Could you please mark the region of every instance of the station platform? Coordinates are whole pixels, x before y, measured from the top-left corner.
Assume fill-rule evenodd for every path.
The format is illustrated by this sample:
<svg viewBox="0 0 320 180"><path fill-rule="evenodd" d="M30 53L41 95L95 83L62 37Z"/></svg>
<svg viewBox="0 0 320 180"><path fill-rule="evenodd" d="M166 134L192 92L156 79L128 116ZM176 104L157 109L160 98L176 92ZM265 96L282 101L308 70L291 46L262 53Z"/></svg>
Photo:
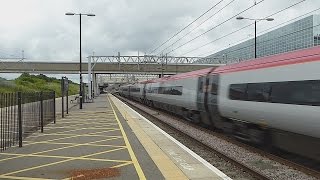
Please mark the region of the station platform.
<svg viewBox="0 0 320 180"><path fill-rule="evenodd" d="M43 133L36 133L26 138L22 148L12 147L5 151L0 153L0 179L22 179L29 180L52 179L74 179L78 180L97 179L173 179L177 180L184 179L231 179L190 150L184 146L112 95L101 95L92 103L88 103L84 104L83 109L74 108L65 119L57 119L57 124L50 124L46 126Z"/></svg>

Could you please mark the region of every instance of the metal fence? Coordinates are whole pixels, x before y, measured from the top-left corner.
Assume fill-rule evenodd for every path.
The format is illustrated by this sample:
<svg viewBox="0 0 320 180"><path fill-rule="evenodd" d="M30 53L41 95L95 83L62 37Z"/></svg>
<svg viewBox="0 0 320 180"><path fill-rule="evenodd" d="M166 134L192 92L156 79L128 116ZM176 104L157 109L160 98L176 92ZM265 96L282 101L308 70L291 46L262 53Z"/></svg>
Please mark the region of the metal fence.
<svg viewBox="0 0 320 180"><path fill-rule="evenodd" d="M22 144L22 140L29 135L39 130L43 131L43 126L51 122L55 122L55 92L19 92L15 93L0 93L0 152L18 143L21 148Z"/></svg>

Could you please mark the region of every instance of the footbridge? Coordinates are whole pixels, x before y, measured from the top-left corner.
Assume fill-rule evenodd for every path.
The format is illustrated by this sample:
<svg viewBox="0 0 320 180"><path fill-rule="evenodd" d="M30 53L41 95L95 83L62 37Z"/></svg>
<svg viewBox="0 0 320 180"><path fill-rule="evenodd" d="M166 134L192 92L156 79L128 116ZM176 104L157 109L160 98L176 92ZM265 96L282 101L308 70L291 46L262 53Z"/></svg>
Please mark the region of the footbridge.
<svg viewBox="0 0 320 180"><path fill-rule="evenodd" d="M195 62L201 59L206 59L208 58L192 57L169 57L147 56L92 56L83 59L87 61L82 61L82 73L88 73L90 70L96 74L124 74L131 73L144 74L174 74L192 71L209 67L216 67L221 65L219 64L196 64ZM1 61L0 68L0 72L4 73L14 73L29 72L33 73L56 74L78 74L80 70L80 65L79 61L73 61L67 60L63 61L59 60L24 60L23 62Z"/></svg>

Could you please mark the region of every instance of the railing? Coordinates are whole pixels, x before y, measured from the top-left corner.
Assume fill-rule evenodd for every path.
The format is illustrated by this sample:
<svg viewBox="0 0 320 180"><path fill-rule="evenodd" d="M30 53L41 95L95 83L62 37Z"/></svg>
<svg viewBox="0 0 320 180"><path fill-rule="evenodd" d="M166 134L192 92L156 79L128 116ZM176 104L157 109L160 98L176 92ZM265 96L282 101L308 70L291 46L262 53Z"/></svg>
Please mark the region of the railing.
<svg viewBox="0 0 320 180"><path fill-rule="evenodd" d="M26 137L35 132L39 130L43 131L43 126L51 122L55 122L55 92L19 92L15 93L0 93L0 152L18 143L21 148L22 144L22 140Z"/></svg>

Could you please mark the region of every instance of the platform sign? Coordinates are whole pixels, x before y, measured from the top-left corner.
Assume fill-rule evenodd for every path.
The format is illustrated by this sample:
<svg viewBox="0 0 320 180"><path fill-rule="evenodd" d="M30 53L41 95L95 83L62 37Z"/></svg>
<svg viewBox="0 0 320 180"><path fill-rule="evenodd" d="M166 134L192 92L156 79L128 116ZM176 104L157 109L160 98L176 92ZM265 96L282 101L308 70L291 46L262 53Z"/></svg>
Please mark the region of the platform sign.
<svg viewBox="0 0 320 180"><path fill-rule="evenodd" d="M61 91L64 95L66 91L67 93L69 88L68 78L64 77L62 77L61 82Z"/></svg>

